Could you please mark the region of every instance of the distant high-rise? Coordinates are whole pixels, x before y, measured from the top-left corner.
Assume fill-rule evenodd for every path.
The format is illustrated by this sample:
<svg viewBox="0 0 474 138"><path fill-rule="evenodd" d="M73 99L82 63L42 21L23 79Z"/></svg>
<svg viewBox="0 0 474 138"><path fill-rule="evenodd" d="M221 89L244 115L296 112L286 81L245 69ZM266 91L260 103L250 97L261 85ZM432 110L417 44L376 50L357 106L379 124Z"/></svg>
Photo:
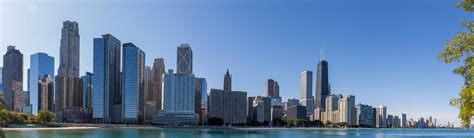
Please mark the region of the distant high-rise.
<svg viewBox="0 0 474 138"><path fill-rule="evenodd" d="M155 58L154 61L152 69L152 86L154 98L153 98L155 102L156 110L162 110L162 98L163 92L162 88L163 80L163 75L165 72L164 58Z"/></svg>
<svg viewBox="0 0 474 138"><path fill-rule="evenodd" d="M279 97L279 86L278 82L273 80L274 79L268 79L266 82L266 95L269 97Z"/></svg>
<svg viewBox="0 0 474 138"><path fill-rule="evenodd" d="M80 64L79 60L80 50L80 39L78 23L73 21L64 21L63 23L63 27L61 30L60 51L60 62L58 72L58 76L70 76L79 77L79 70Z"/></svg>
<svg viewBox="0 0 474 138"><path fill-rule="evenodd" d="M220 89L211 89L209 95L208 103L209 111L209 118L215 117L223 119L225 123L233 124L240 123L246 123L247 117L246 118L248 109L247 102L247 96L247 92L239 91L231 91L231 76L227 69L227 72L224 78L224 90Z"/></svg>
<svg viewBox="0 0 474 138"><path fill-rule="evenodd" d="M327 116L326 119L331 122L336 122L336 120L339 120L339 116L333 117L334 113L337 112L338 114L338 102L341 97L342 99L342 95L330 95L326 97L325 104L325 112Z"/></svg>
<svg viewBox="0 0 474 138"><path fill-rule="evenodd" d="M177 74L186 74L188 75L193 73L193 53L191 48L189 44L181 44L181 45L177 47Z"/></svg>
<svg viewBox="0 0 474 138"><path fill-rule="evenodd" d="M224 91L228 92L232 91L232 75L230 75L228 68L227 71L224 77Z"/></svg>
<svg viewBox="0 0 474 138"><path fill-rule="evenodd" d="M39 92L41 91L39 88L38 82L48 75L51 77L55 76L54 75L54 57L52 57L45 53L37 53L30 56L30 66L28 78L28 90L30 93L30 104L32 104L32 114L37 115L38 112L40 107L43 103L39 102L42 97L39 96ZM51 91L52 95L54 95L54 89L49 90ZM53 84L55 79L49 78L52 82ZM52 106L50 108L54 109ZM49 111L53 111L55 110L51 110ZM54 84L51 85L54 86Z"/></svg>
<svg viewBox="0 0 474 138"><path fill-rule="evenodd" d="M144 112L144 108L145 80L144 76L145 70L145 53L141 49L137 47L132 43L124 43L123 46L123 78L122 88L123 92L121 96L122 98L122 119L124 123L143 123Z"/></svg>
<svg viewBox="0 0 474 138"><path fill-rule="evenodd" d="M323 54L321 60L318 64L317 67L316 86L315 106L315 108L320 108L324 109L326 106L325 107L325 102L326 96L330 95L330 89L328 73L328 62L325 60Z"/></svg>
<svg viewBox="0 0 474 138"><path fill-rule="evenodd" d="M211 89L209 95L209 100L208 104L209 108L209 118L211 118L215 117L220 118L224 120L224 123L234 124L239 123L246 123L247 103L247 92L239 91L226 91L219 89Z"/></svg>
<svg viewBox="0 0 474 138"><path fill-rule="evenodd" d="M401 113L401 123L400 123L402 128L407 128L408 127L407 124L407 118L405 113Z"/></svg>
<svg viewBox="0 0 474 138"><path fill-rule="evenodd" d="M121 103L122 103L120 79L121 74L120 70L121 66L121 43L118 39L113 36L109 34L105 34L100 38L94 38L93 59L93 75L92 83L93 87L92 102L93 113L92 114L94 122L118 122L122 119L121 114Z"/></svg>
<svg viewBox="0 0 474 138"><path fill-rule="evenodd" d="M21 96L23 92L23 55L19 50L15 49L15 46L9 46L8 45L6 54L3 57L2 83L4 86L3 88L5 104L5 108L8 110L17 112L21 112L22 109L21 109L24 104L24 100L21 97Z"/></svg>
<svg viewBox="0 0 474 138"><path fill-rule="evenodd" d="M272 118L271 117L271 107L272 109L271 102L271 97L266 97L258 96L253 99L253 112L252 110L253 116L253 120L258 122L262 123L265 121L266 121L270 122Z"/></svg>
<svg viewBox="0 0 474 138"><path fill-rule="evenodd" d="M373 117L374 112L372 111L373 107L368 105L360 104L358 104L355 106L356 110L356 125L360 127L373 127L373 122L375 119Z"/></svg>
<svg viewBox="0 0 474 138"><path fill-rule="evenodd" d="M89 72L86 72L84 76L81 76L81 80L83 81L83 108L92 108L92 91L93 87L92 84L92 80L93 74Z"/></svg>
<svg viewBox="0 0 474 138"><path fill-rule="evenodd" d="M379 128L385 128L386 126L387 112L387 108L388 107L381 105L377 108L376 109L376 127Z"/></svg>
<svg viewBox="0 0 474 138"><path fill-rule="evenodd" d="M194 75L180 74L175 74L171 69L166 73L164 74L163 81L163 91L162 104L163 110L158 111L153 117L153 123L158 124L172 125L179 124L196 124L198 118L195 112L195 79Z"/></svg>
<svg viewBox="0 0 474 138"><path fill-rule="evenodd" d="M48 74L44 75L42 79L41 78L37 84L38 92L38 107L37 109L38 111L43 110L47 110L53 112L54 112L54 83L51 77L51 75Z"/></svg>
<svg viewBox="0 0 474 138"><path fill-rule="evenodd" d="M61 30L60 51L59 64L58 73L54 80L55 84L55 109L58 121L61 122L80 122L81 120L79 116L74 116L81 113L79 113L83 105L82 81L79 77L79 70L80 64L79 60L80 50L80 39L79 32L78 23L73 21L64 21L63 26Z"/></svg>
<svg viewBox="0 0 474 138"><path fill-rule="evenodd" d="M355 112L355 96L351 95L340 98L338 101L339 120L341 122L346 122L348 126L352 126L356 124L356 122L355 117L356 119Z"/></svg>
<svg viewBox="0 0 474 138"><path fill-rule="evenodd" d="M144 98L144 118L143 116L144 124L150 124L152 123L152 119L153 113L154 115L156 111L155 98L155 94L153 89L152 74L152 69L150 66L146 65L145 64L144 75Z"/></svg>
<svg viewBox="0 0 474 138"><path fill-rule="evenodd" d="M313 74L312 71L311 71L306 70L302 72L300 76L300 90L301 88L300 95L301 95L300 100L301 105L306 107L307 114L309 115L313 113L314 109L314 102L312 92L312 78Z"/></svg>
<svg viewBox="0 0 474 138"><path fill-rule="evenodd" d="M207 82L205 78L196 78L195 85L195 111L199 116L199 124L205 124L207 121Z"/></svg>

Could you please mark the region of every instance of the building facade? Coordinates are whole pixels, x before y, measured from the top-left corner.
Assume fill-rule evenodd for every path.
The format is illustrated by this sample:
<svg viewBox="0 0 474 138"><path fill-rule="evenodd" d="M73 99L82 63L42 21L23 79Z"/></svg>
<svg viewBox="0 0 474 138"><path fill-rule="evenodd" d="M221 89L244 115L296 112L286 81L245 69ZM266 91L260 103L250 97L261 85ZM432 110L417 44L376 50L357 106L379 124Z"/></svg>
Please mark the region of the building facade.
<svg viewBox="0 0 474 138"><path fill-rule="evenodd" d="M266 82L266 96L269 97L279 97L279 86L278 82L272 79L268 79Z"/></svg>
<svg viewBox="0 0 474 138"><path fill-rule="evenodd" d="M355 96L351 95L340 98L338 101L339 120L339 122L343 122L347 123L348 126L352 126L356 125L355 104Z"/></svg>
<svg viewBox="0 0 474 138"><path fill-rule="evenodd" d="M325 59L324 61L324 56L322 56L321 60L318 64L317 66L316 85L315 107L316 108L320 108L324 109L326 107L325 104L325 100L327 96L331 94L330 89L329 79L328 74L328 63Z"/></svg>
<svg viewBox="0 0 474 138"><path fill-rule="evenodd" d="M300 95L301 95L300 99L300 103L301 105L306 107L307 113L309 115L313 113L314 107L314 98L312 94L312 81L313 75L312 71L304 70L300 75Z"/></svg>
<svg viewBox="0 0 474 138"><path fill-rule="evenodd" d="M219 118L223 119L225 124L235 124L246 123L246 118L247 110L246 112L247 106L246 108L247 102L247 92L239 91L230 91L230 92L219 89L211 89L209 95L208 103L209 109L209 118Z"/></svg>
<svg viewBox="0 0 474 138"><path fill-rule="evenodd" d="M154 60L152 70L152 82L153 96L154 94L153 99L155 106L155 110L162 110L162 98L163 92L162 88L163 80L163 75L165 72L164 58L157 58L155 59Z"/></svg>
<svg viewBox="0 0 474 138"><path fill-rule="evenodd" d="M5 108L8 110L16 112L21 112L24 104L23 98L21 98L23 91L23 54L17 49L15 49L15 46L9 46L8 45L6 54L3 57L2 81L3 87L4 96L5 104Z"/></svg>
<svg viewBox="0 0 474 138"><path fill-rule="evenodd" d="M199 118L199 124L207 124L207 96L208 98L207 91L207 82L205 78L196 78L195 87L195 112L198 114Z"/></svg>
<svg viewBox="0 0 474 138"><path fill-rule="evenodd" d="M93 87L92 84L92 80L93 74L89 72L86 72L84 76L81 76L81 80L83 81L83 108L92 108L92 91Z"/></svg>
<svg viewBox="0 0 474 138"><path fill-rule="evenodd" d="M94 75L92 81L93 88L92 101L93 114L92 115L94 122L99 123L120 122L122 118L121 115L121 99L122 101L121 92L121 79L120 81L121 74L120 70L121 66L121 42L116 38L112 35L108 34L104 34L101 38L94 38L93 67L93 73Z"/></svg>
<svg viewBox="0 0 474 138"><path fill-rule="evenodd" d="M386 127L387 113L387 107L382 105L381 105L377 108L376 109L376 127L379 128L384 128Z"/></svg>
<svg viewBox="0 0 474 138"><path fill-rule="evenodd" d="M163 110L159 111L154 115L153 119L153 123L156 124L172 125L181 124L196 124L198 117L195 111L195 79L194 75L182 74L175 74L171 69L166 73L164 74L163 81L163 93L162 104Z"/></svg>
<svg viewBox="0 0 474 138"><path fill-rule="evenodd" d="M374 111L373 113L373 107L368 105L360 104L358 104L355 106L356 110L356 125L360 127L374 127L373 125L374 123L372 122L376 119L373 118Z"/></svg>
<svg viewBox="0 0 474 138"><path fill-rule="evenodd" d="M46 75L37 83L38 87L38 94L39 98L38 100L39 106L37 110L41 111L42 110L47 110L51 112L54 112L54 83L50 75Z"/></svg>
<svg viewBox="0 0 474 138"><path fill-rule="evenodd" d="M47 55L49 54L43 53L37 53L30 56L30 68L28 72L28 91L30 91L30 103L32 106L32 114L37 115L39 110L43 103L39 102L42 97L39 96L40 90L38 83L40 81L46 76L54 77L54 57ZM53 84L55 79L49 78L52 82ZM54 96L54 89L51 89L51 92ZM51 110L49 111L53 111L55 110Z"/></svg>
<svg viewBox="0 0 474 138"><path fill-rule="evenodd" d="M123 46L123 75L122 80L123 78L122 88L123 92L121 96L122 100L122 114L122 123L144 123L144 112L145 102L144 98L145 90L145 53L141 49L137 47L132 43L124 43Z"/></svg>
<svg viewBox="0 0 474 138"><path fill-rule="evenodd" d="M193 73L193 53L191 48L189 44L181 44L181 45L177 47L177 74L185 74L189 75Z"/></svg>

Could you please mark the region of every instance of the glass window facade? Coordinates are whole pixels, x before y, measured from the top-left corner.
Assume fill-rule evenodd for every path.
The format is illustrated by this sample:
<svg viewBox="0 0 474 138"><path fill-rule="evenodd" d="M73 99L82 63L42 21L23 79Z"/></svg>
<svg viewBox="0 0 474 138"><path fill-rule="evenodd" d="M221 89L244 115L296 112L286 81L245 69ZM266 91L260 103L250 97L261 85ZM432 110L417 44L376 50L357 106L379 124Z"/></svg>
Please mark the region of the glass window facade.
<svg viewBox="0 0 474 138"><path fill-rule="evenodd" d="M32 108L32 114L36 115L38 112L40 104L39 103L39 91L38 82L46 75L54 76L54 57L47 55L49 54L43 53L37 53L30 56L30 66L28 78L28 90L30 93L30 104L32 105L31 110ZM52 81L53 81L54 84L54 78Z"/></svg>

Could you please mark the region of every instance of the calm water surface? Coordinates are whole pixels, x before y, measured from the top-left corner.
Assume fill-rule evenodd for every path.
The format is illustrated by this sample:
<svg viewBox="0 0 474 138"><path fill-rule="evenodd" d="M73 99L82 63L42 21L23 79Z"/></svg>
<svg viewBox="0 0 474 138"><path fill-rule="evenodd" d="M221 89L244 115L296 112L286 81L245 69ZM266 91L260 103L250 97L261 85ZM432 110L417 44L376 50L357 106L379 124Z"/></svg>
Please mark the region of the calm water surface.
<svg viewBox="0 0 474 138"><path fill-rule="evenodd" d="M28 131L10 131L6 132L7 138L73 138L77 137L98 138L135 138L139 137L152 138L229 138L400 138L402 137L415 138L474 138L474 130L459 130L437 129L283 129L285 128L279 129L185 129L165 128L161 129L157 128L146 129L132 128L113 128L109 129L72 130L50 130Z"/></svg>

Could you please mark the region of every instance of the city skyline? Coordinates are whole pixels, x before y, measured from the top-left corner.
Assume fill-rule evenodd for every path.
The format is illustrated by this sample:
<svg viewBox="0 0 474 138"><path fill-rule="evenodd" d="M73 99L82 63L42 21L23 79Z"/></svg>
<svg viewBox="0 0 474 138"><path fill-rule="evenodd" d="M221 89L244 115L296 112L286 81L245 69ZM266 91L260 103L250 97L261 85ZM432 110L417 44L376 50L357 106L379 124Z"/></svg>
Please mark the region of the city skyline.
<svg viewBox="0 0 474 138"><path fill-rule="evenodd" d="M336 47L342 44L333 41L327 40L325 49L326 58L330 64L329 76L331 76L330 82L333 93L348 95L355 95L358 97L356 103L361 103L373 106L383 105L387 105L389 113L393 114L401 112L407 113L410 119L420 116L434 115L446 121L457 121L457 111L448 105L449 98L457 95L457 92L462 83L461 78L456 78L451 72L452 68L441 63L436 63L436 67L442 68L436 71L429 71L426 73L437 74L444 74L437 77L444 80L436 83L447 82L450 84L450 88L441 88L439 87L422 89L431 81L421 77L427 76L430 74L414 75L419 77L420 81L411 81L419 86L408 85L400 80L393 80L378 76L381 72L388 71L393 71L397 74L402 73L412 74L410 69L404 68L397 68L400 70L383 70L388 65L379 63L381 59L362 58L340 57L346 50ZM206 43L201 42L196 40L197 38L185 40L187 37L196 36L196 34L185 37L178 38L179 40L174 42L168 41L167 44L153 44L129 37L123 32L118 33L112 33L125 42L131 41L138 44L147 54L146 65L152 65L150 61L155 58L163 57L168 68L177 70L175 66L175 52L176 46L182 43L189 43L192 47L195 53L194 58L194 71L198 76L205 77L208 81L208 92L213 88L222 88L222 73L228 67L236 77L233 80L233 89L243 90L248 92L248 96L264 95L265 89L265 80L272 79L278 81L281 88L280 93L284 99L299 98L298 73L306 69L316 73L316 65L319 60L319 50L322 46L322 41L319 40L311 42L311 47L297 47L294 49L312 60L304 60L304 63L296 62L297 66L290 70L272 69L282 63L289 60L279 60L272 58L262 58L261 56L253 55L258 53L253 52L251 47L245 46L242 48L235 46L223 46L229 50L218 48L220 45L214 44L210 47L205 48ZM81 33L86 31L90 32L81 35L81 65L79 75L83 75L87 71L92 72L92 61L88 56L92 57L92 39L101 34L118 31L118 30L100 24L96 26L90 21L76 17L70 17L62 16L63 19L54 19L62 21L52 22L53 29L49 31L59 34L59 30L61 22L68 19L76 21L81 25ZM26 42L16 41L15 34L8 36L9 32L1 31L0 43L3 48L0 52L5 54L6 46L11 44L16 45L19 50L27 57L36 52L44 52L56 58L54 63L58 64L59 42L58 35L48 35L41 38L53 39L52 43L48 42L47 45L51 45L51 49L45 49L28 44L20 45ZM422 96L411 95L412 92L399 92L404 96L395 97L398 100L388 100L382 97L378 100L376 96L386 96L394 97L391 93L397 90L401 91L405 90L416 91L429 91L437 88L446 91L452 91L450 95L441 98L435 93L421 93ZM350 60L354 63L363 60L368 60L363 62L365 66L379 68L383 71L377 70L366 80L360 80L348 73L355 73L370 74L369 71L363 72L364 67L357 66L351 70L347 70L345 64L354 65L343 60ZM415 60L416 62L410 62L399 56L400 60L394 60L392 59L385 62L395 61L395 65L387 67L397 67L397 65L408 65L412 67L417 67L416 63L421 63L425 57ZM225 55L217 53L207 57L205 50L210 48L216 48L217 50L234 51ZM422 110L421 115L415 112L411 109L403 110L410 104L416 103L415 109ZM428 95L432 95L434 99L427 101L417 101L413 99L426 97ZM98 33L89 33L96 27L106 27L110 30L105 29ZM216 56L221 57L229 62L224 62L220 61L212 63ZM436 53L433 52L429 63L436 62ZM251 68L247 69L236 67L250 63ZM2 21L1 29L6 30L8 23ZM23 69L26 69L29 63L25 57ZM382 88L382 87L396 84L402 84L397 87ZM288 45L280 48L286 49L291 48L289 42L282 42ZM438 108L437 105L441 106L443 110L427 109L435 107ZM433 104L438 102L440 98L447 102L438 104ZM389 56L394 56L401 53L388 53ZM401 64L397 61L407 61L409 64ZM446 37L438 41L445 41L450 37ZM116 26L120 23L112 23L111 26ZM449 114L443 115L436 114L444 112ZM364 47L361 49L374 48L376 47ZM269 62L275 65L270 65L263 62ZM150 38L155 38L158 36L147 36ZM413 79L414 77L405 78L406 80ZM389 77L399 78L390 74ZM256 42L248 45L254 45L260 42ZM299 57L291 59L306 59ZM374 87L378 88L361 88L364 87ZM412 53L407 53L410 58ZM456 31L448 31L453 34ZM388 90L391 88L397 88L394 90ZM281 54L285 54L280 51L276 50ZM312 93L316 92L313 87ZM2 15L2 20L6 17ZM158 47L155 51L153 47ZM306 51L302 49L312 49ZM57 69L57 64L53 69ZM454 82L459 82L457 86ZM410 88L415 88L415 90L410 90ZM245 56L251 56L247 59ZM248 83L247 80L253 80ZM317 78L314 74L313 78ZM290 50L290 53L295 50ZM306 43L303 42L298 45ZM353 83L357 81L362 82Z"/></svg>

